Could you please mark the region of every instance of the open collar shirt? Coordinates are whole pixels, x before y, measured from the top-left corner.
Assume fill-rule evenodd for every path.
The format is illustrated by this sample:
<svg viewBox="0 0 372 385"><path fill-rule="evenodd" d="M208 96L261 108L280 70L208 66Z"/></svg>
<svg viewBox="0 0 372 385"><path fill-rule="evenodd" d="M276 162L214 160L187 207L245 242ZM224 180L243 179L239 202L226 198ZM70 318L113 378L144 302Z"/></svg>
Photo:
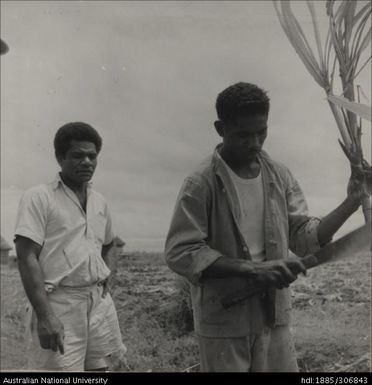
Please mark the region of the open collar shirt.
<svg viewBox="0 0 372 385"><path fill-rule="evenodd" d="M88 286L102 281L108 277L110 272L101 255L102 246L110 244L114 238L110 213L106 202L103 196L92 189L90 183L87 188L87 196L86 213L83 209L76 194L64 183L58 173L55 180L51 183L34 187L26 191L23 195L19 205L16 222L15 235L28 238L39 244L42 248L39 257L39 261L44 277L45 284L50 287L63 286L77 287Z"/></svg>
<svg viewBox="0 0 372 385"><path fill-rule="evenodd" d="M198 334L207 337L238 337L260 332L267 325L289 324L291 306L289 289L277 290L271 289L262 295L256 295L228 309L224 309L221 304L222 296L242 290L252 283L242 277L214 278L202 278L202 272L221 257L246 259L251 260L249 248L245 241L239 225L241 212L237 195L227 171L217 153L219 145L214 154L206 159L195 172L186 178L178 196L165 246L165 255L167 264L172 270L188 279L190 283L195 329ZM308 210L304 196L298 183L287 168L280 163L272 160L263 150L258 157L261 168L264 197L264 223L265 255L267 260L282 259L287 258L289 249L299 256L304 256L320 248L317 236L317 228L321 219L308 216Z"/></svg>

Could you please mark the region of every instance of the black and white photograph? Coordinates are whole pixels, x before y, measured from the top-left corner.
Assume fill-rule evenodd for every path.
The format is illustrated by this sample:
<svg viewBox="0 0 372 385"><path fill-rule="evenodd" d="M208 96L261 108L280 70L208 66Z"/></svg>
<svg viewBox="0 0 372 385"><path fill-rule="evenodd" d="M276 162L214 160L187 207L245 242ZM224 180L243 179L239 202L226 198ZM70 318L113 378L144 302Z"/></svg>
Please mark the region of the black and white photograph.
<svg viewBox="0 0 372 385"><path fill-rule="evenodd" d="M371 101L371 2L367 0L128 1L29 1L1 0L1 225L0 372L7 373L138 373L291 373L356 374L365 385L371 369L371 236L372 232ZM317 377L317 383L334 383L336 377Z"/></svg>

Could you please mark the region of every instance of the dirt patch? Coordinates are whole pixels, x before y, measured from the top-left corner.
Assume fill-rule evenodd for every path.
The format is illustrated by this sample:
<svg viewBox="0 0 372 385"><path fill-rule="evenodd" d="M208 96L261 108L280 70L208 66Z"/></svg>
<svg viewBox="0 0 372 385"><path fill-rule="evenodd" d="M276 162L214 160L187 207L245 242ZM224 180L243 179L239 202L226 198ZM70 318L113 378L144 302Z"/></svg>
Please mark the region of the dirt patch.
<svg viewBox="0 0 372 385"><path fill-rule="evenodd" d="M369 254L352 261L345 261L316 268L308 272L308 277L301 277L292 285L293 293L293 323L292 328L295 339L300 370L304 372L322 371L326 372L345 371L350 372L369 371L370 331L370 311L371 275ZM198 351L192 327L192 320L187 301L176 277L164 264L162 255L153 253L134 253L120 260L118 272L114 287L113 296L116 305L123 338L128 348L128 363L131 370L141 372L151 371L163 372L198 371ZM24 338L25 329L24 324L25 300L17 269L1 266L1 370L26 370L26 362Z"/></svg>
<svg viewBox="0 0 372 385"><path fill-rule="evenodd" d="M370 330L371 268L370 256L366 254L349 261L345 261L322 266L309 271L307 277L301 277L292 285L293 293L293 329L298 353L299 365L303 371L370 371L370 360L369 353L371 344Z"/></svg>
<svg viewBox="0 0 372 385"><path fill-rule="evenodd" d="M24 321L25 317L26 301L22 285L18 271L14 268L10 268L5 265L0 265L1 281L1 298L0 307L1 323L0 327L1 335L1 370L7 369L18 370L24 368L26 364L26 353L24 337L25 327Z"/></svg>

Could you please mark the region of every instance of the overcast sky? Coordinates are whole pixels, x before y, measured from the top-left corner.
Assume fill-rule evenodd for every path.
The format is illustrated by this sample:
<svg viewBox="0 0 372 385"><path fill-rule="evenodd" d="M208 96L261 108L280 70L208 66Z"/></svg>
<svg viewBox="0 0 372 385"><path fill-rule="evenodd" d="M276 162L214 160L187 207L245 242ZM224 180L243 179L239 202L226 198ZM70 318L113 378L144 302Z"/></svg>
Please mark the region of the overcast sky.
<svg viewBox="0 0 372 385"><path fill-rule="evenodd" d="M217 93L239 80L255 83L267 90L271 99L268 139L264 146L271 156L287 165L299 181L307 198L311 215L325 215L345 198L349 172L347 162L337 143L338 130L325 99L324 92L309 75L281 29L271 1L184 1L103 1L1 1L1 36L11 48L1 59L1 232L11 242L17 205L22 191L34 185L50 181L58 171L52 145L54 134L59 127L68 121L84 121L94 126L103 138L103 146L94 180L95 189L104 194L111 208L118 235L127 242L128 249L161 250L168 227L177 194L183 180L203 158L209 155L220 141L212 125L216 117L214 106ZM294 8L304 30L311 32L310 18L305 2L296 1ZM371 96L370 64L357 79L365 95L364 103L370 104ZM369 123L364 121L363 139L367 160L371 156L370 144L371 132ZM321 30L326 30L328 24L323 1L316 1ZM354 215L340 233L363 223L361 211Z"/></svg>

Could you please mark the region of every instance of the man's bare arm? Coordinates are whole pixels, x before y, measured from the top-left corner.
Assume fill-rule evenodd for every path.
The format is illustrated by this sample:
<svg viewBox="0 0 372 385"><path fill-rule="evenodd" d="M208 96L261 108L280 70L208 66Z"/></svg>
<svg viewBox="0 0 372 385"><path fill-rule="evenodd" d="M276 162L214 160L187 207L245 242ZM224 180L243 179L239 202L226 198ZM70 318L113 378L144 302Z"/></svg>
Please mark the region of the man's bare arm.
<svg viewBox="0 0 372 385"><path fill-rule="evenodd" d="M105 262L113 274L116 274L117 268L117 263L116 252L115 243L113 240L110 244L102 246L102 256Z"/></svg>
<svg viewBox="0 0 372 385"><path fill-rule="evenodd" d="M102 257L107 265L111 272L110 276L108 277L104 283L104 290L102 296L103 297L107 296L106 295L110 290L110 286L112 278L116 275L117 269L117 257L116 252L115 241L112 241L110 244L102 246Z"/></svg>
<svg viewBox="0 0 372 385"><path fill-rule="evenodd" d="M41 346L45 349L51 349L55 351L59 350L62 354L64 353L63 342L63 325L55 315L50 305L44 286L44 280L42 271L38 259L41 250L41 246L26 237L17 236L16 241L16 251L18 259L18 265L20 274L25 291L28 298L35 311L38 321L38 332Z"/></svg>
<svg viewBox="0 0 372 385"><path fill-rule="evenodd" d="M331 240L333 236L338 230L353 213L358 209L359 205L353 201L348 198L346 198L338 207L322 219L318 227L317 231L318 239L320 246L323 246Z"/></svg>
<svg viewBox="0 0 372 385"><path fill-rule="evenodd" d="M358 209L361 204L361 201L364 196L363 181L355 172L352 172L349 181L347 189L347 197L338 207L322 219L318 227L318 240L320 245L323 246L332 239L333 236L351 215Z"/></svg>

